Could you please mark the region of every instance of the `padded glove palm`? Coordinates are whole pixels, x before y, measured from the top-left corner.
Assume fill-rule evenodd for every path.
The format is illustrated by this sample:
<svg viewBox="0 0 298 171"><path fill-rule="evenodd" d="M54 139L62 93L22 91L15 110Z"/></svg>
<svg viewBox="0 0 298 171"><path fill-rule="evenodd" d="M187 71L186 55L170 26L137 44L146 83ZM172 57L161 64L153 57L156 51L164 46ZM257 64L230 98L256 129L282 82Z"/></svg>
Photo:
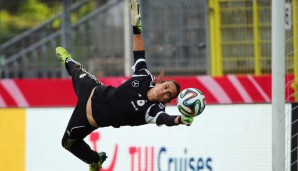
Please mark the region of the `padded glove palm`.
<svg viewBox="0 0 298 171"><path fill-rule="evenodd" d="M138 27L141 31L141 16L139 6L139 4L137 0L131 0L131 2L129 4L130 9L131 13L131 23L132 25Z"/></svg>

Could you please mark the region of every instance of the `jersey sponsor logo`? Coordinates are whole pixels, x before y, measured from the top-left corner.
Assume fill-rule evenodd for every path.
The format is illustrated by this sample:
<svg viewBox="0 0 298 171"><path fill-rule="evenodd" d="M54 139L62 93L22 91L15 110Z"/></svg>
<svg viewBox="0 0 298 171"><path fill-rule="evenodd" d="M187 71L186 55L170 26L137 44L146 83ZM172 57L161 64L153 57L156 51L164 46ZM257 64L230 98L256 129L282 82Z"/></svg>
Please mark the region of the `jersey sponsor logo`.
<svg viewBox="0 0 298 171"><path fill-rule="evenodd" d="M136 87L134 88L139 87L139 81L137 80L135 80L131 83L132 87Z"/></svg>

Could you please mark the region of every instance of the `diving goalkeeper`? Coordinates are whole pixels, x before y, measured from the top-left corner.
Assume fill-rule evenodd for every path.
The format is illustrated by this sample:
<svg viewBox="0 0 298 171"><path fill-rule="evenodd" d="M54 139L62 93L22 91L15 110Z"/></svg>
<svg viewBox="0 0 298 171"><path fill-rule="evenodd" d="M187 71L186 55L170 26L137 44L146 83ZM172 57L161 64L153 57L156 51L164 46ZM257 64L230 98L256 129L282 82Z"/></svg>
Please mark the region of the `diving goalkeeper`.
<svg viewBox="0 0 298 171"><path fill-rule="evenodd" d="M101 83L95 76L91 74L79 63L72 59L71 55L62 47L56 47L56 56L65 66L69 74L72 78L73 87L78 98L78 100L68 124L62 140L62 146L74 155L89 165L90 171L98 171L107 157L105 152L94 152L84 140L84 138L97 128L112 126L116 128L127 125L132 126L137 126L152 123L158 125L174 126L181 124L189 126L194 119L183 115L170 115L165 112L165 104L178 96L180 90L180 86L175 80L161 80L156 83L154 77L149 71L146 65L144 43L142 37L142 30L140 10L137 0L131 0L130 4L131 18L131 22L133 29L133 52L134 58L133 73L132 77L118 87L106 86Z"/></svg>

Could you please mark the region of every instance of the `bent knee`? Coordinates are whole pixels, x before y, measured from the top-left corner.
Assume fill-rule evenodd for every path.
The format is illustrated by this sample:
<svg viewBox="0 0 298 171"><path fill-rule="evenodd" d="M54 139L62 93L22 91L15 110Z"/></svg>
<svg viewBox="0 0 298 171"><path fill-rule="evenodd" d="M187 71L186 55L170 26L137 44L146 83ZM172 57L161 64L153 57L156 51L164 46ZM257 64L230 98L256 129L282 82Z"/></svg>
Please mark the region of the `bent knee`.
<svg viewBox="0 0 298 171"><path fill-rule="evenodd" d="M68 150L70 149L72 145L76 142L76 139L74 139L65 134L64 135L61 142L62 143L62 147L63 147Z"/></svg>

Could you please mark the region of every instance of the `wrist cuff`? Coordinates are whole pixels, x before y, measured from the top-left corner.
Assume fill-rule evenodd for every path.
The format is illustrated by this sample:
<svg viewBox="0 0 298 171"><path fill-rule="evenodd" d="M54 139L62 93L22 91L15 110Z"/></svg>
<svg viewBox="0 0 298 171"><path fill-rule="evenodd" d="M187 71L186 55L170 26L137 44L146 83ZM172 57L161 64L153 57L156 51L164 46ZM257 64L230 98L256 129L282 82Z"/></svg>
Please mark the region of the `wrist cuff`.
<svg viewBox="0 0 298 171"><path fill-rule="evenodd" d="M179 116L178 119L178 124L183 124L182 120L182 116Z"/></svg>
<svg viewBox="0 0 298 171"><path fill-rule="evenodd" d="M143 50L141 51L133 51L134 58L138 58L137 59L141 58L145 58L145 51Z"/></svg>
<svg viewBox="0 0 298 171"><path fill-rule="evenodd" d="M136 26L133 26L133 34L141 34L141 30Z"/></svg>

